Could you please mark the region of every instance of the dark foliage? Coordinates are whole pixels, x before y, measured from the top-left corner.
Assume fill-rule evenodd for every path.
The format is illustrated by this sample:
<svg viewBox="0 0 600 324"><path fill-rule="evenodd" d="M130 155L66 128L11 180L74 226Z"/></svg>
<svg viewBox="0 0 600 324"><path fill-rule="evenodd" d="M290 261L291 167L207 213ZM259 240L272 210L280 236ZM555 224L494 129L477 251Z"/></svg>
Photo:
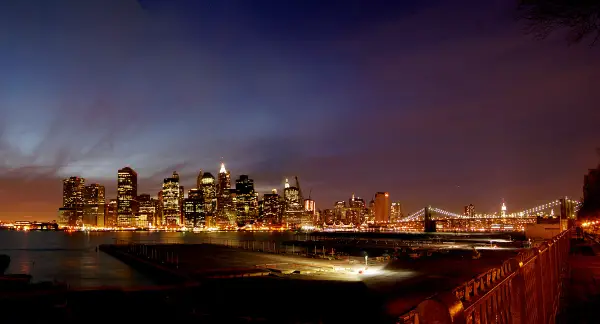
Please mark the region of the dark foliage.
<svg viewBox="0 0 600 324"><path fill-rule="evenodd" d="M591 40L590 45L595 45L598 41L600 37L600 0L521 0L519 6L519 18L527 22L527 31L538 38L544 38L554 31L559 30L563 30L567 31L567 39L570 44L578 43L587 38Z"/></svg>

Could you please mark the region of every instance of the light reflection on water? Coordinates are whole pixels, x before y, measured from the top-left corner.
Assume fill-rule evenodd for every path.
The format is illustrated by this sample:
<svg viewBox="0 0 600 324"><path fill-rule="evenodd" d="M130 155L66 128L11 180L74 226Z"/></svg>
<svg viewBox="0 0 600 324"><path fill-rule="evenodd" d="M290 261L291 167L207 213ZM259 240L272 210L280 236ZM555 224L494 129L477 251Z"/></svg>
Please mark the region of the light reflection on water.
<svg viewBox="0 0 600 324"><path fill-rule="evenodd" d="M11 264L6 273L27 273L32 275L34 281L49 281L56 280L65 282L74 287L119 286L136 286L154 284L151 280L119 261L101 252L96 251L97 245L113 243L117 240L122 240L138 242L175 243L201 243L206 237L225 239L250 240L274 240L278 241L292 239L293 233L263 233L241 232L202 233L180 232L93 232L89 233L79 232L70 233L62 232L42 232L0 231L0 254L8 254L11 258Z"/></svg>

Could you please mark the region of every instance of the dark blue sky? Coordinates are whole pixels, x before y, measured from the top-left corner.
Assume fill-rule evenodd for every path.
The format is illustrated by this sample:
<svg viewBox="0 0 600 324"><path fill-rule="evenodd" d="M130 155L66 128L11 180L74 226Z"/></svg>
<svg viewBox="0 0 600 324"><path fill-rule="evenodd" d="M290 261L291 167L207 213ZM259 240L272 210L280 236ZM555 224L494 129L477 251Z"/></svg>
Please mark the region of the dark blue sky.
<svg viewBox="0 0 600 324"><path fill-rule="evenodd" d="M499 1L168 1L164 0L32 1L0 1L0 219L24 218L53 219L61 202L61 178L76 175L105 184L111 197L116 191L116 169L130 164L140 175L140 192L157 193L163 178L177 169L188 188L200 168L216 174L222 156L233 175L250 174L261 192L281 186L285 177L299 176L305 193L311 190L319 208L329 208L335 200L347 199L353 192L368 199L377 191L389 191L392 199L403 202L408 213L429 204L455 211L472 202L480 212L496 212L503 197L512 211L565 195L580 197L582 174L597 163L594 148L600 144L600 92L600 51L585 45L568 46L559 34L543 41L533 40L514 19L514 2Z"/></svg>

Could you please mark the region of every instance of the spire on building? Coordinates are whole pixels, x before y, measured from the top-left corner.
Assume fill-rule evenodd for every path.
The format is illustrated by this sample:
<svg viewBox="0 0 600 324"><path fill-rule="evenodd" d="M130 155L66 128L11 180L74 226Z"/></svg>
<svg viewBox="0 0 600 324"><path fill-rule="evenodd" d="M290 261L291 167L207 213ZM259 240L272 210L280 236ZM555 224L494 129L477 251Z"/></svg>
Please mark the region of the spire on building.
<svg viewBox="0 0 600 324"><path fill-rule="evenodd" d="M285 182L284 188L289 188L290 187L288 179L286 177Z"/></svg>
<svg viewBox="0 0 600 324"><path fill-rule="evenodd" d="M219 173L226 173L226 171L224 163L221 163L221 165Z"/></svg>

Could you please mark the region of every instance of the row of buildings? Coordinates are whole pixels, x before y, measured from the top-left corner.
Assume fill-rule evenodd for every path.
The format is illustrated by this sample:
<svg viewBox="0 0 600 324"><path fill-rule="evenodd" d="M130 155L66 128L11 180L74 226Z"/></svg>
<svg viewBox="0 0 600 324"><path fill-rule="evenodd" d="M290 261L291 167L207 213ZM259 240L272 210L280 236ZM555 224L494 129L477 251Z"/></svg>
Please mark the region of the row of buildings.
<svg viewBox="0 0 600 324"><path fill-rule="evenodd" d="M196 186L186 192L181 184L179 175L175 172L163 181L162 188L155 198L147 194L138 194L138 174L129 166L117 171L117 199L106 199L104 186L95 183L86 185L84 177L72 177L63 180L63 205L59 210L58 221L60 226L121 227L178 227L182 226L197 227L221 227L231 225L259 222L266 225L285 224L293 227L312 223L316 218L315 202L310 199L304 199L297 179L294 187L286 179L282 195L278 194L276 189L259 199L259 194L255 191L254 182L248 175L240 175L232 188L230 172L222 165L216 178L209 172L199 172L196 181Z"/></svg>
<svg viewBox="0 0 600 324"><path fill-rule="evenodd" d="M281 225L292 227L307 225L354 225L395 222L404 217L401 204L397 202L390 203L389 192L377 192L367 206L365 200L353 194L349 200L335 202L332 209L317 210L314 199L304 199L297 177L294 186L286 178L282 196L274 189L260 198L254 187L254 180L247 175L240 175L233 187L230 173L222 163L216 178L209 172L200 171L196 179L196 185L186 192L177 172L164 179L161 190L153 198L150 194L138 193L138 174L129 166L117 171L117 199L107 199L104 186L94 183L87 185L83 177L71 177L63 180L63 205L59 210L58 221L59 225L77 227L85 226L94 227L223 227L246 224Z"/></svg>
<svg viewBox="0 0 600 324"><path fill-rule="evenodd" d="M364 199L357 197L353 194L348 201L336 201L332 209L325 209L317 212L316 219L317 224L334 225L351 225L358 226L364 224L381 224L385 223L396 222L404 217L402 209L402 205L398 202L394 202L390 203L390 197L388 192L377 192L371 201L367 205Z"/></svg>

